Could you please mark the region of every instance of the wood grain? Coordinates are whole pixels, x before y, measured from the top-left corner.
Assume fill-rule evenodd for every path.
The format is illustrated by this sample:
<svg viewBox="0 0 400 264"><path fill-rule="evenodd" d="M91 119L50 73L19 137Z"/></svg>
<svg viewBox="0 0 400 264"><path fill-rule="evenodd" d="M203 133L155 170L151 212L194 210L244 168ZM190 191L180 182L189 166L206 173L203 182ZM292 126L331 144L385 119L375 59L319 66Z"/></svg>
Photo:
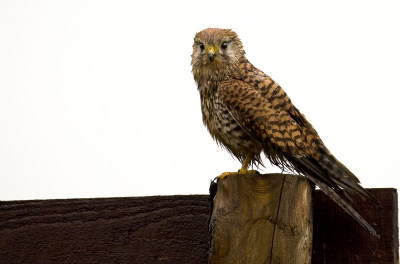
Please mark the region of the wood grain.
<svg viewBox="0 0 400 264"><path fill-rule="evenodd" d="M207 221L209 214L209 204L206 195L195 195L191 196L163 196L126 198L50 200L4 202L0 203L0 263L93 263L207 263L208 240Z"/></svg>
<svg viewBox="0 0 400 264"><path fill-rule="evenodd" d="M312 237L312 186L306 178L292 175L275 174L261 175L242 175L238 174L227 177L218 181L216 194L214 198L214 206L210 222L211 238L210 263L215 264L240 263L282 263L303 264L311 262Z"/></svg>
<svg viewBox="0 0 400 264"><path fill-rule="evenodd" d="M312 263L315 264L334 263L332 264L351 263L392 264L399 264L399 241L398 218L398 198L397 189L366 189L381 202L381 207L368 201L363 200L357 196L352 196L354 200L360 207L366 220L371 223L381 236L379 239L371 235L350 216L332 202L325 194L320 191L316 191L314 197L314 231L313 256Z"/></svg>

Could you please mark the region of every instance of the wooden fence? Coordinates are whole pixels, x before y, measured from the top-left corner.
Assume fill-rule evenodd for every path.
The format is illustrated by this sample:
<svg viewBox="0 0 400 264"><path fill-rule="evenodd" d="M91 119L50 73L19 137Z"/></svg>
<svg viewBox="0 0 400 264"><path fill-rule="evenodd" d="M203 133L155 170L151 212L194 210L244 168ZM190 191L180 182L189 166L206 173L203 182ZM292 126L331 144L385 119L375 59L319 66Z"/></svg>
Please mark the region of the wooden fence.
<svg viewBox="0 0 400 264"><path fill-rule="evenodd" d="M208 258L209 240L207 221L210 215L209 195L181 195L169 196L51 200L13 201L0 202L0 264L22 263L26 264L35 263L147 263L164 263L185 264L207 263ZM312 264L321 263L398 263L398 218L397 193L396 189L371 189L372 194L380 200L382 208L355 197L353 198L363 211L366 220L373 224L380 235L381 240L372 236L324 194L320 191L315 191L313 200L314 216L314 225L312 259Z"/></svg>

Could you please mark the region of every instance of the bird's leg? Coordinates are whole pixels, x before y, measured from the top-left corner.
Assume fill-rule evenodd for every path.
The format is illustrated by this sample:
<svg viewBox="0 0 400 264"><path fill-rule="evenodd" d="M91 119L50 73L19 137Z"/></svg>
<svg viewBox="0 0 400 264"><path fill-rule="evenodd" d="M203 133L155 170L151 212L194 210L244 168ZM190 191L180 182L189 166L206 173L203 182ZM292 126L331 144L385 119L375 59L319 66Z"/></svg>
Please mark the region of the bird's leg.
<svg viewBox="0 0 400 264"><path fill-rule="evenodd" d="M251 160L250 155L247 155L244 160L242 164L241 170L240 168L238 172L238 173L242 174L246 174L248 172L248 168L250 164Z"/></svg>
<svg viewBox="0 0 400 264"><path fill-rule="evenodd" d="M241 170L240 168L238 172L240 174L255 174L259 172L255 170L248 170L248 168L251 162L251 156L249 155L247 155L244 160L242 164Z"/></svg>
<svg viewBox="0 0 400 264"><path fill-rule="evenodd" d="M238 172L226 172L222 173L219 177L219 179L222 179L226 177L227 176L235 174L259 174L259 172L255 170L248 170L248 168L251 162L251 156L249 155L247 155L244 160L242 164L241 170L240 168Z"/></svg>

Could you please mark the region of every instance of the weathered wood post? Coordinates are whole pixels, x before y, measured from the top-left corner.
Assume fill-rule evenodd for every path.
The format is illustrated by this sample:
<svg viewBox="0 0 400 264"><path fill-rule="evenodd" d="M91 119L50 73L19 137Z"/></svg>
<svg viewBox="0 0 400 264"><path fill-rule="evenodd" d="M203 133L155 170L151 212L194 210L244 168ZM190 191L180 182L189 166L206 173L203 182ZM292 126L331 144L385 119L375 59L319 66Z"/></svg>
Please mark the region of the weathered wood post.
<svg viewBox="0 0 400 264"><path fill-rule="evenodd" d="M209 260L211 264L242 263L250 264L255 263L302 263L300 264L311 263L312 243L312 199L313 187L305 177L283 174L249 175L238 174L226 177L217 181L217 189L213 201L212 214L210 220L210 251Z"/></svg>

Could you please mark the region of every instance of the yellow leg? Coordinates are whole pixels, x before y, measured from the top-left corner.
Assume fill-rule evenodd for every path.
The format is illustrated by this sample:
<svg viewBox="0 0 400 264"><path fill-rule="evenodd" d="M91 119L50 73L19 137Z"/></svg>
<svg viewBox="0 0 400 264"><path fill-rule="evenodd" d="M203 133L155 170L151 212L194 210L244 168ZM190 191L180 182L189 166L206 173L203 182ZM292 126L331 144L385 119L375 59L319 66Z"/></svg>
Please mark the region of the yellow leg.
<svg viewBox="0 0 400 264"><path fill-rule="evenodd" d="M247 174L248 172L248 168L251 162L251 158L250 155L247 155L244 160L242 164L242 166L240 170L238 172L241 174Z"/></svg>
<svg viewBox="0 0 400 264"><path fill-rule="evenodd" d="M241 170L240 168L238 172L226 172L222 173L219 177L219 179L222 179L226 177L227 176L235 174L256 174L259 172L255 170L248 170L248 168L251 162L251 156L249 155L247 155L244 160L242 164Z"/></svg>

